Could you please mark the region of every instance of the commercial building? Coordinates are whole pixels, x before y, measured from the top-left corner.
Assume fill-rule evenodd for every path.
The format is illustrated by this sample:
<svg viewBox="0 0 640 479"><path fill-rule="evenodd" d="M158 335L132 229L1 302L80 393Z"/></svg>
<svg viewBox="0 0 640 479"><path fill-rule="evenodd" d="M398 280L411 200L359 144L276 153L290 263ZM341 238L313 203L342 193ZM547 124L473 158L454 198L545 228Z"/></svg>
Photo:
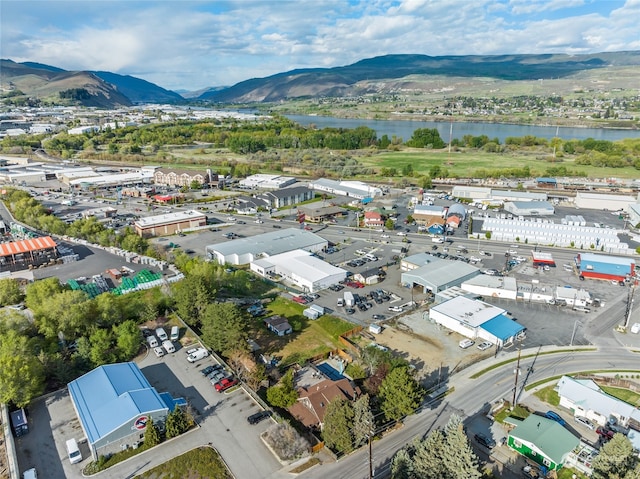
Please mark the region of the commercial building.
<svg viewBox="0 0 640 479"><path fill-rule="evenodd" d="M462 198L469 199L477 201L483 200L487 200L492 198L491 193L492 192L491 188L485 187L465 186L461 186L457 185L452 188L452 196L456 198Z"/></svg>
<svg viewBox="0 0 640 479"><path fill-rule="evenodd" d="M635 259L628 257L621 257L589 253L580 253L575 257L575 262L578 269L578 273L581 278L587 278L622 281L635 275Z"/></svg>
<svg viewBox="0 0 640 479"><path fill-rule="evenodd" d="M512 449L548 470L559 470L567 460L572 451L580 445L580 439L572 434L569 430L554 420L533 414L521 421L510 417L508 422L513 422L516 426L508 435L507 444Z"/></svg>
<svg viewBox="0 0 640 479"><path fill-rule="evenodd" d="M476 299L471 299L464 296L456 296L448 301L435 305L429 310L428 315L430 320L462 335L468 338L486 340L500 347L513 342L524 335L525 328L516 322L507 317L505 310Z"/></svg>
<svg viewBox="0 0 640 479"><path fill-rule="evenodd" d="M640 225L640 203L633 203L629 205L628 210L629 217L628 221L631 226L638 228Z"/></svg>
<svg viewBox="0 0 640 479"><path fill-rule="evenodd" d="M329 245L327 240L311 232L296 228L287 228L246 238L240 238L230 241L206 246L205 250L208 258L221 264L242 265L249 264L261 258L266 258L291 251L300 249L314 253L322 251Z"/></svg>
<svg viewBox="0 0 640 479"><path fill-rule="evenodd" d="M375 227L379 228L384 226L384 220L382 216L379 212L373 211L366 211L364 214L364 227Z"/></svg>
<svg viewBox="0 0 640 479"><path fill-rule="evenodd" d="M168 412L187 403L182 399L173 399L169 393L158 393L151 385L135 363L129 362L100 366L68 384L69 394L94 460L97 460L99 456L117 452L131 447L136 448L143 440L147 424L151 420L162 429Z"/></svg>
<svg viewBox="0 0 640 479"><path fill-rule="evenodd" d="M517 191L507 190L507 191L492 189L491 192L492 199L504 202L525 202L530 201L541 202L547 200L547 193L537 193L522 191Z"/></svg>
<svg viewBox="0 0 640 479"><path fill-rule="evenodd" d="M293 186L263 193L258 197L263 199L273 208L280 208L288 206L293 206L312 199L314 198L314 192L306 186Z"/></svg>
<svg viewBox="0 0 640 479"><path fill-rule="evenodd" d="M317 191L321 191L341 196L351 197L357 199L371 198L382 195L382 191L379 187L372 186L360 181L337 181L324 178L320 178L310 183L309 187Z"/></svg>
<svg viewBox="0 0 640 479"><path fill-rule="evenodd" d="M460 287L465 291L486 297L504 298L505 299L516 300L518 296L517 282L515 278L508 276L493 276L481 274L463 282Z"/></svg>
<svg viewBox="0 0 640 479"><path fill-rule="evenodd" d="M578 191L576 195L574 202L577 207L589 209L616 211L621 210L628 211L630 204L636 203L638 199L632 196L605 194L582 192Z"/></svg>
<svg viewBox="0 0 640 479"><path fill-rule="evenodd" d="M338 206L318 206L313 204L298 206L298 212L304 216L304 221L317 223L333 219L335 217L343 217L348 210Z"/></svg>
<svg viewBox="0 0 640 479"><path fill-rule="evenodd" d="M625 254L629 252L629 244L621 242L617 230L613 229L561 224L557 224L542 218L538 218L534 221L528 221L517 219L512 220L495 218L483 218L481 231L490 231L492 235L492 240L507 242L519 241L531 245L539 244L566 247L587 248L592 247L610 253Z"/></svg>
<svg viewBox="0 0 640 479"><path fill-rule="evenodd" d="M563 302L569 306L573 307L574 306L583 307L592 303L591 294L587 291L583 289L577 289L575 288L558 286L555 290L555 300L558 301Z"/></svg>
<svg viewBox="0 0 640 479"><path fill-rule="evenodd" d="M207 215L194 210L183 211L141 218L134 223L135 230L137 234L144 238L156 236L171 235L175 233L193 228L205 226L207 222Z"/></svg>
<svg viewBox="0 0 640 479"><path fill-rule="evenodd" d="M517 216L549 216L555 214L555 208L549 201L513 201L504 203L504 210Z"/></svg>
<svg viewBox="0 0 640 479"><path fill-rule="evenodd" d="M69 185L73 187L87 188L96 187L128 186L135 185L147 185L151 183L153 179L153 170L144 168L139 171L115 174L108 174L82 178L77 178L69 180Z"/></svg>
<svg viewBox="0 0 640 479"><path fill-rule="evenodd" d="M250 270L261 276L269 278L278 278L304 292L314 292L324 289L345 279L347 271L341 268L336 267L318 258L308 251L298 249L254 260L250 265Z"/></svg>
<svg viewBox="0 0 640 479"><path fill-rule="evenodd" d="M44 263L57 256L57 244L51 237L45 236L5 243L0 243L0 264L4 265L9 264L17 264L21 263L34 264Z"/></svg>
<svg viewBox="0 0 640 479"><path fill-rule="evenodd" d="M441 259L426 253L421 253L404 258L401 262L401 271L406 271L401 274L401 283L407 287L412 288L416 285L422 286L424 292L429 291L435 294L436 293L452 286L459 286L465 281L481 273L479 269L466 263L458 261L450 261Z"/></svg>
<svg viewBox="0 0 640 479"><path fill-rule="evenodd" d="M177 186L182 187L184 186L189 187L195 182L201 186L207 186L211 183L218 181L218 175L213 173L209 168L205 171L183 170L178 170L162 168L155 169L153 176L153 180L156 185Z"/></svg>
<svg viewBox="0 0 640 479"><path fill-rule="evenodd" d="M545 266L555 267L556 265L554 260L551 254L546 252L536 251L531 252L532 259L532 263L534 267Z"/></svg>
<svg viewBox="0 0 640 479"><path fill-rule="evenodd" d="M255 174L239 181L239 187L243 188L252 189L256 188L263 189L275 189L284 188L298 182L294 177L289 177L277 175L259 174Z"/></svg>
<svg viewBox="0 0 640 479"><path fill-rule="evenodd" d="M446 214L446 210L443 206L421 205L416 205L412 214L413 217L417 224L425 225L431 223L435 220L442 220L442 224L444 224L444 218Z"/></svg>

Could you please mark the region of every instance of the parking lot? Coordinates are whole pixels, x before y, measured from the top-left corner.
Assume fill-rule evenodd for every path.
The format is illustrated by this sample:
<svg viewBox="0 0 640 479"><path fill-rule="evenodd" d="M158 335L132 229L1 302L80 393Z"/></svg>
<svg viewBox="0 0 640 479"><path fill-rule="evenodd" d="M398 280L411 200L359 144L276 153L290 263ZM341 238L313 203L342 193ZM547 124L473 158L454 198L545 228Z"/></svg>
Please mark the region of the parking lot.
<svg viewBox="0 0 640 479"><path fill-rule="evenodd" d="M249 424L247 417L262 410L241 387L227 393L217 393L210 382L200 371L205 367L216 363L211 357L192 363L187 362L185 349L178 347L175 353L158 358L152 353L142 355L136 361L147 379L160 392L170 392L174 398L185 398L200 427L187 433L177 441L171 441L117 465L102 473L100 477L121 479L143 471L202 444L211 444L218 450L236 477L265 477L282 467L259 437L272 423L271 418L255 424ZM47 479L82 478L81 469L91 461L88 445L82 438L83 434L67 391L61 390L36 400L30 407L29 414L31 432L17 440L18 463L21 472L33 466ZM70 465L65 449L65 441L70 438L77 438L84 459L80 464Z"/></svg>

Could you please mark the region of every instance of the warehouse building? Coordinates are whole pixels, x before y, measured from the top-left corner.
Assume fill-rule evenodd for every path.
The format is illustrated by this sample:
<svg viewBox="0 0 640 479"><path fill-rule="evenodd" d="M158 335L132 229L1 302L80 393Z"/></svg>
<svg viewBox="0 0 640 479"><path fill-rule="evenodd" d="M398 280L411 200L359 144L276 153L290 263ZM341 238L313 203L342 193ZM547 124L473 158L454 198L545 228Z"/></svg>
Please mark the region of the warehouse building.
<svg viewBox="0 0 640 479"><path fill-rule="evenodd" d="M553 205L547 201L513 201L504 203L504 210L517 216L547 216L555 214L555 209Z"/></svg>
<svg viewBox="0 0 640 479"><path fill-rule="evenodd" d="M587 248L591 247L611 253L625 254L629 252L628 244L621 242L616 229L574 226L554 223L539 217L535 221L511 220L495 218L485 218L482 223L482 231L491 231L493 240L507 242L514 242L518 241L532 245L536 244L551 245L566 247Z"/></svg>
<svg viewBox="0 0 640 479"><path fill-rule="evenodd" d="M129 362L100 366L68 384L69 394L94 460L100 456L118 452L124 449L137 447L143 441L147 423L151 420L162 428L168 413L177 407L187 405L183 399L173 399L169 393L158 393L151 385L135 363Z"/></svg>
<svg viewBox="0 0 640 479"><path fill-rule="evenodd" d="M277 175L259 174L255 174L239 181L239 187L249 189L275 189L284 188L298 182L294 177L289 177Z"/></svg>
<svg viewBox="0 0 640 479"><path fill-rule="evenodd" d="M446 214L446 210L443 206L427 205L421 205L419 204L415 206L412 215L417 224L421 225L425 225L432 222L434 218L437 219L443 220L442 223L444 226L444 218Z"/></svg>
<svg viewBox="0 0 640 479"><path fill-rule="evenodd" d="M246 238L240 238L230 241L206 246L206 254L208 258L221 264L242 265L250 264L258 259L269 257L295 250L300 249L314 253L323 251L328 245L328 241L313 233L303 229L287 228Z"/></svg>
<svg viewBox="0 0 640 479"><path fill-rule="evenodd" d="M500 347L511 343L524 336L525 328L508 317L505 310L479 300L470 299L464 296L458 296L450 300L434 306L429 310L429 319L434 322L473 340L479 339L489 341Z"/></svg>
<svg viewBox="0 0 640 479"><path fill-rule="evenodd" d="M620 257L588 253L579 253L575 259L576 265L578 269L578 273L581 279L588 278L607 280L623 281L635 275L635 259L626 257Z"/></svg>
<svg viewBox="0 0 640 479"><path fill-rule="evenodd" d="M141 185L147 185L151 183L153 179L153 169L147 169L143 168L138 171L125 173L111 174L102 175L83 178L77 178L69 180L69 185L73 187L79 187L87 189L91 187L105 187L116 186L120 187L124 186Z"/></svg>
<svg viewBox="0 0 640 479"><path fill-rule="evenodd" d="M512 277L504 276L505 277L482 274L470 279L462 283L461 287L464 291L487 297L492 297L516 300L518 295L518 291L516 279Z"/></svg>
<svg viewBox="0 0 640 479"><path fill-rule="evenodd" d="M156 236L172 235L191 228L206 226L207 222L207 215L194 210L183 211L141 218L134 223L135 230L137 234L144 238Z"/></svg>
<svg viewBox="0 0 640 479"><path fill-rule="evenodd" d="M316 292L327 288L331 285L338 283L346 278L347 271L341 268L336 267L318 258L308 251L298 249L291 251L251 261L250 267L251 271L265 278L281 277L283 281L304 292Z"/></svg>
<svg viewBox="0 0 640 479"><path fill-rule="evenodd" d="M264 193L258 196L268 202L272 208L279 208L296 205L310 200L314 198L314 192L306 186L295 186L271 191Z"/></svg>
<svg viewBox="0 0 640 479"><path fill-rule="evenodd" d="M509 190L505 191L493 189L491 190L492 200L498 200L504 202L522 202L533 201L540 202L548 200L546 193L537 193L522 191L515 191Z"/></svg>
<svg viewBox="0 0 640 479"><path fill-rule="evenodd" d="M628 213L629 215L628 221L631 226L637 228L640 226L640 203L634 203L629 205Z"/></svg>
<svg viewBox="0 0 640 479"><path fill-rule="evenodd" d="M628 211L629 205L637 202L637 198L630 196L606 194L584 192L578 191L576 195L574 202L577 207L589 209L616 211L621 210Z"/></svg>
<svg viewBox="0 0 640 479"><path fill-rule="evenodd" d="M426 253L421 253L403 259L401 263L401 271L406 271L401 274L401 284L406 287L412 288L417 285L422 286L424 292L430 291L434 294L438 292L453 286L459 286L465 281L480 274L480 269L460 261L450 261L441 259Z"/></svg>
<svg viewBox="0 0 640 479"><path fill-rule="evenodd" d="M492 198L491 193L491 188L484 187L464 186L457 185L452 188L452 196L456 198L462 198L474 200L479 201L484 200L488 200Z"/></svg>
<svg viewBox="0 0 640 479"><path fill-rule="evenodd" d="M310 183L309 187L317 191L321 191L337 195L355 198L361 200L365 198L371 198L382 195L382 191L380 188L372 186L360 181L337 181L324 178L320 178Z"/></svg>

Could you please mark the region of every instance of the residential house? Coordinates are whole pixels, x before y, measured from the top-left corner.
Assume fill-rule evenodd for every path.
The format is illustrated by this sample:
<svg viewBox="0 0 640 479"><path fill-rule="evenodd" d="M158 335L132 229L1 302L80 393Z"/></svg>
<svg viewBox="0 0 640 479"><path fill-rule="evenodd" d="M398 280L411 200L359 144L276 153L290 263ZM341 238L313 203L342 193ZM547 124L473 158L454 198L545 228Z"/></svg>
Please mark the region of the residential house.
<svg viewBox="0 0 640 479"><path fill-rule="evenodd" d="M302 387L298 389L298 401L287 409L299 422L310 428L322 429L324 417L328 404L337 399L343 399L349 401L355 400L360 394L359 388L355 387L349 379L344 378L337 381L327 379L307 387Z"/></svg>
<svg viewBox="0 0 640 479"><path fill-rule="evenodd" d="M284 336L293 332L292 327L289 323L287 319L279 315L275 315L265 319L264 322L267 328L279 336Z"/></svg>
<svg viewBox="0 0 640 479"><path fill-rule="evenodd" d="M575 416L584 417L602 426L606 425L610 421L614 421L618 425L624 428L628 427L630 420L640 425L640 410L633 406L604 392L595 381L588 379L576 379L564 375L558 382L556 389L560 398L560 405L572 411Z"/></svg>
<svg viewBox="0 0 640 479"><path fill-rule="evenodd" d="M509 434L507 442L508 446L517 452L549 470L560 470L570 453L579 446L580 440L567 429L554 420L533 414L521 421L510 418L509 421L518 424Z"/></svg>

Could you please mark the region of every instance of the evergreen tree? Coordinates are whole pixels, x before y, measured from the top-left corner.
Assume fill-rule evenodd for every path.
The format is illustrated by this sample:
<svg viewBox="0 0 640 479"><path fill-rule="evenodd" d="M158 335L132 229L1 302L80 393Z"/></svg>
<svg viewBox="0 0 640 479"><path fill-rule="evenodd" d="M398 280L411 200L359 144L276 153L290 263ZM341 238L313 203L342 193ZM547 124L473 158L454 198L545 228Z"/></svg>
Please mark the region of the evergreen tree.
<svg viewBox="0 0 640 479"><path fill-rule="evenodd" d="M391 479L413 479L413 461L409 452L406 448L402 448L397 452L393 458L391 466Z"/></svg>
<svg viewBox="0 0 640 479"><path fill-rule="evenodd" d="M444 430L445 438L445 442L443 450L443 457L444 463L452 478L464 477L470 479L479 479L482 475L479 470L479 463L478 458L471 448L460 417L454 414L450 418Z"/></svg>
<svg viewBox="0 0 640 479"><path fill-rule="evenodd" d="M353 405L353 411L354 413L352 431L355 448L359 447L368 442L369 435L373 435L375 428L375 420L370 405L369 396L365 394L358 398Z"/></svg>
<svg viewBox="0 0 640 479"><path fill-rule="evenodd" d="M146 447L150 448L160 444L161 440L161 436L160 431L151 418L150 417L146 425L146 430L144 436L144 443Z"/></svg>
<svg viewBox="0 0 640 479"><path fill-rule="evenodd" d="M276 407L286 408L294 404L298 398L298 394L294 387L293 374L293 369L289 369L285 375L283 376L279 385L273 386L267 389L267 399L270 404Z"/></svg>
<svg viewBox="0 0 640 479"><path fill-rule="evenodd" d="M166 434L167 438L177 437L188 430L191 426L192 422L188 416L182 408L176 406L176 408L167 415L166 424Z"/></svg>
<svg viewBox="0 0 640 479"><path fill-rule="evenodd" d="M413 468L415 476L421 479L444 479L449 477L447 468L444 461L445 438L443 432L439 429L431 432L426 439L416 444L415 451L413 458Z"/></svg>
<svg viewBox="0 0 640 479"><path fill-rule="evenodd" d="M326 445L335 450L346 453L351 452L354 448L354 438L351 429L353 424L354 414L352 405L344 399L336 399L328 404L325 414L322 435Z"/></svg>
<svg viewBox="0 0 640 479"><path fill-rule="evenodd" d="M381 409L387 418L393 420L397 420L414 412L420 404L424 395L424 391L411 375L409 368L404 366L394 368L382 382L379 392L379 398L381 402Z"/></svg>
<svg viewBox="0 0 640 479"><path fill-rule="evenodd" d="M593 471L591 477L594 479L634 479L640 476L636 475L638 467L638 457L634 452L632 444L626 436L618 433L608 442L601 448L599 454L594 460L592 464Z"/></svg>

